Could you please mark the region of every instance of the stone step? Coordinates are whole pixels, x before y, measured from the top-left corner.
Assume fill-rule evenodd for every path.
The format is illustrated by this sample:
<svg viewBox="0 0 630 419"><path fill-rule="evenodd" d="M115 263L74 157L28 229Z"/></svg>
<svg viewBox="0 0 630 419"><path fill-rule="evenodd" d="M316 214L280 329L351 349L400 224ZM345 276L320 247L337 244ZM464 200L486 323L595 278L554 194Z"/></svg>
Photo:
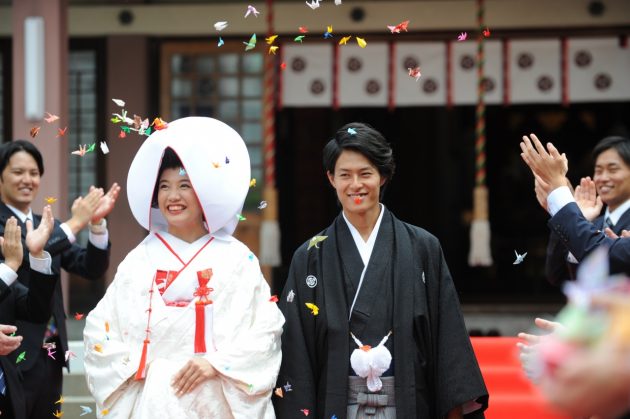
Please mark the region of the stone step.
<svg viewBox="0 0 630 419"><path fill-rule="evenodd" d="M65 374L63 378L63 391L64 399L68 399L70 397L92 397L88 389L85 377L82 373L78 374L73 373L71 374Z"/></svg>
<svg viewBox="0 0 630 419"><path fill-rule="evenodd" d="M64 403L62 411L63 413L63 419L83 419L87 418L92 419L96 416L96 407L94 401L91 397L74 397L70 396L66 397L64 395ZM86 411L80 406L86 406L92 409L92 413L82 414Z"/></svg>

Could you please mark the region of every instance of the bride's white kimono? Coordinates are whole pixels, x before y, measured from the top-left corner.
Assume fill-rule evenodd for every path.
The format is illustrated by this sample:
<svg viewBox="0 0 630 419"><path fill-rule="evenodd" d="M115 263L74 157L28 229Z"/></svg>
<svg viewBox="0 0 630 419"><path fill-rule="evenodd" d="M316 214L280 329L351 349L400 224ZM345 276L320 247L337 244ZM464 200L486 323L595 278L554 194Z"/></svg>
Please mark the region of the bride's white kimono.
<svg viewBox="0 0 630 419"><path fill-rule="evenodd" d="M275 302L271 301L269 288L261 273L258 260L246 246L229 235L217 236L193 258L212 236L206 235L190 245L165 232L159 232L179 256L181 261L152 233L130 253L119 266L115 277L102 300L88 316L84 332L85 364L88 386L97 403L97 417L118 418L167 419L180 418L275 418L270 398L281 362L280 339L284 319ZM171 385L173 377L194 354L195 324L195 291L198 286L197 271L212 268L212 276L209 282L211 303L205 306L205 332L206 352L204 356L217 371L217 375L182 397L177 397ZM147 319L150 302L151 312L146 379L138 381L133 380L139 365L147 327ZM189 264L161 295L154 280L156 269L179 271L190 260ZM179 301L179 307L165 305L165 301Z"/></svg>

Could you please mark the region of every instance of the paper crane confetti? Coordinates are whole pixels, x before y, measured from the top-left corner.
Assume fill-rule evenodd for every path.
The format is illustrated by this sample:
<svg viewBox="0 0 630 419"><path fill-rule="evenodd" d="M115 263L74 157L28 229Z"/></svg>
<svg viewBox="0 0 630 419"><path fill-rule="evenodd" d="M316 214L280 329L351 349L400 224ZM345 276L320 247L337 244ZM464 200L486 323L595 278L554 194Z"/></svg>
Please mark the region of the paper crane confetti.
<svg viewBox="0 0 630 419"><path fill-rule="evenodd" d="M311 310L311 313L315 316L317 316L319 312L319 310L318 306L312 303L307 303L309 302L305 303L306 307Z"/></svg>
<svg viewBox="0 0 630 419"><path fill-rule="evenodd" d="M410 77L415 78L416 82L418 81L421 76L421 72L419 67L414 67L416 68L408 68L408 73Z"/></svg>
<svg viewBox="0 0 630 419"><path fill-rule="evenodd" d="M54 204L57 200L57 198L51 197L47 197L46 196L45 201L48 205L50 205Z"/></svg>
<svg viewBox="0 0 630 419"><path fill-rule="evenodd" d="M463 32L459 34L457 38L458 41L464 41L466 40L468 36L467 32Z"/></svg>
<svg viewBox="0 0 630 419"><path fill-rule="evenodd" d="M224 41L220 36L217 44L218 47L220 47L224 45Z"/></svg>
<svg viewBox="0 0 630 419"><path fill-rule="evenodd" d="M62 411L57 410L52 414L57 418L61 418L64 414L64 412Z"/></svg>
<svg viewBox="0 0 630 419"><path fill-rule="evenodd" d="M527 252L521 255L515 250L515 254L516 258L514 262L513 263L514 265L521 264L524 260L527 254Z"/></svg>
<svg viewBox="0 0 630 419"><path fill-rule="evenodd" d="M23 361L26 360L26 351L24 351L20 353L16 359L16 364L18 364Z"/></svg>
<svg viewBox="0 0 630 419"><path fill-rule="evenodd" d="M286 68L286 63L284 62L283 61L280 65L280 69L283 70L287 69Z"/></svg>
<svg viewBox="0 0 630 419"><path fill-rule="evenodd" d="M347 132L351 135L356 135L357 133L355 129L350 127L347 130Z"/></svg>
<svg viewBox="0 0 630 419"><path fill-rule="evenodd" d="M485 37L490 37L491 33L489 29L490 28L485 28L483 31L484 38Z"/></svg>
<svg viewBox="0 0 630 419"><path fill-rule="evenodd" d="M103 154L107 154L109 153L109 149L106 143L107 142L101 142L100 144L101 152L102 150Z"/></svg>
<svg viewBox="0 0 630 419"><path fill-rule="evenodd" d="M292 390L292 386L287 380L287 382L283 387L285 392L291 392Z"/></svg>
<svg viewBox="0 0 630 419"><path fill-rule="evenodd" d="M367 45L367 43L363 38L357 37L356 38L357 43L361 48L365 48Z"/></svg>
<svg viewBox="0 0 630 419"><path fill-rule="evenodd" d="M277 35L272 35L272 36L265 38L265 42L269 45L272 45L277 37L279 36Z"/></svg>
<svg viewBox="0 0 630 419"><path fill-rule="evenodd" d="M87 150L87 145L79 145L79 150L76 150L71 153L71 154L81 156L79 157L83 157L86 154Z"/></svg>
<svg viewBox="0 0 630 419"><path fill-rule="evenodd" d="M272 295L269 300L270 302L274 302L275 303L279 301L279 300L277 295Z"/></svg>
<svg viewBox="0 0 630 419"><path fill-rule="evenodd" d="M228 26L228 22L226 21L219 21L215 23L214 22L214 26L215 30L220 31L224 30Z"/></svg>
<svg viewBox="0 0 630 419"><path fill-rule="evenodd" d="M306 27L300 26L298 29L299 32L302 33L308 33L308 29Z"/></svg>
<svg viewBox="0 0 630 419"><path fill-rule="evenodd" d="M294 38L294 42L298 42L303 43L303 39L305 38L305 35L299 35Z"/></svg>
<svg viewBox="0 0 630 419"><path fill-rule="evenodd" d="M261 210L266 208L268 204L266 201L261 201L257 208Z"/></svg>
<svg viewBox="0 0 630 419"><path fill-rule="evenodd" d="M246 219L246 217L240 214L236 214L237 219L240 221L245 221Z"/></svg>
<svg viewBox="0 0 630 419"><path fill-rule="evenodd" d="M351 36L344 36L346 37L342 37L339 42L339 45L346 45L347 43L351 38Z"/></svg>
<svg viewBox="0 0 630 419"><path fill-rule="evenodd" d="M333 34L333 28L330 24L328 27L327 25L327 31L323 34L324 39L329 39L333 37L332 32Z"/></svg>
<svg viewBox="0 0 630 419"><path fill-rule="evenodd" d="M328 236L314 236L314 237L310 239L307 250L309 250L313 247L318 248L318 244L326 239L327 239Z"/></svg>
<svg viewBox="0 0 630 419"><path fill-rule="evenodd" d="M250 185L249 183L250 188L255 187L256 187L256 179L254 178L253 177L250 181Z"/></svg>
<svg viewBox="0 0 630 419"><path fill-rule="evenodd" d="M100 353L104 352L103 351L102 345L100 344L95 344L93 348L96 351Z"/></svg>
<svg viewBox="0 0 630 419"><path fill-rule="evenodd" d="M242 43L246 45L245 50L246 52L255 48L257 39L256 38L256 34L253 34L250 38L248 42L244 42Z"/></svg>
<svg viewBox="0 0 630 419"><path fill-rule="evenodd" d="M56 138L63 137L66 135L67 131L67 126L62 129L63 128L58 128L58 132L56 136Z"/></svg>
<svg viewBox="0 0 630 419"><path fill-rule="evenodd" d="M397 33L401 33L401 31L403 31L407 32L407 28L409 23L409 19L405 21L400 23L400 24L393 26L387 25L387 27L391 32L392 34Z"/></svg>
<svg viewBox="0 0 630 419"><path fill-rule="evenodd" d="M257 18L260 12L253 6L252 5L248 5L247 8L247 10L244 16L246 18L251 14L253 14Z"/></svg>
<svg viewBox="0 0 630 419"><path fill-rule="evenodd" d="M84 314L80 313L76 312L78 313L75 313L74 318L77 320L81 320L84 316Z"/></svg>
<svg viewBox="0 0 630 419"><path fill-rule="evenodd" d="M47 115L44 119L47 123L51 123L59 119L59 116L52 114L48 112L45 112L46 116Z"/></svg>
<svg viewBox="0 0 630 419"><path fill-rule="evenodd" d="M47 348L47 352L48 350L47 356L48 356L54 360L56 360L55 356L53 355L57 352L52 350L54 348L49 348L51 347Z"/></svg>
<svg viewBox="0 0 630 419"><path fill-rule="evenodd" d="M320 7L319 0L311 0L310 4L308 1L305 2L307 6L314 10Z"/></svg>
<svg viewBox="0 0 630 419"><path fill-rule="evenodd" d="M104 415L108 415L109 411L109 409L104 409L101 411L101 415L106 416Z"/></svg>
<svg viewBox="0 0 630 419"><path fill-rule="evenodd" d="M65 361L68 362L70 358L77 358L77 356L73 351L69 350L65 352Z"/></svg>
<svg viewBox="0 0 630 419"><path fill-rule="evenodd" d="M274 392L275 395L281 398L283 398L283 391L281 387L279 387L275 389Z"/></svg>
<svg viewBox="0 0 630 419"><path fill-rule="evenodd" d="M88 414L92 413L92 408L88 406L85 406L81 405L80 408L82 409L82 413L78 416L84 416Z"/></svg>
<svg viewBox="0 0 630 419"><path fill-rule="evenodd" d="M60 398L53 404L62 404L64 403L64 399L62 395L60 395Z"/></svg>
<svg viewBox="0 0 630 419"><path fill-rule="evenodd" d="M143 134L145 130L149 129L149 122L148 118L143 119L139 116L134 114L133 124L134 128L134 130L138 130L139 134Z"/></svg>
<svg viewBox="0 0 630 419"><path fill-rule="evenodd" d="M354 203L358 205L362 203L363 199L362 197L358 196L357 195L354 199Z"/></svg>
<svg viewBox="0 0 630 419"><path fill-rule="evenodd" d="M156 130L162 130L167 128L169 124L161 119L162 118L156 117L153 121L151 125L155 127Z"/></svg>
<svg viewBox="0 0 630 419"><path fill-rule="evenodd" d="M30 131L30 136L33 138L35 138L38 134L41 128L40 126L34 126L36 127L32 127Z"/></svg>
<svg viewBox="0 0 630 419"><path fill-rule="evenodd" d="M121 107L121 108L125 106L125 101L124 101L120 99L112 99L112 100L117 106Z"/></svg>
<svg viewBox="0 0 630 419"><path fill-rule="evenodd" d="M276 46L270 46L269 49L268 54L272 54L275 55L277 50L280 47Z"/></svg>
<svg viewBox="0 0 630 419"><path fill-rule="evenodd" d="M301 409L300 411L306 416L308 416L310 412L309 409Z"/></svg>
<svg viewBox="0 0 630 419"><path fill-rule="evenodd" d="M295 292L293 290L289 290L291 291L287 294L287 302L293 302L295 296Z"/></svg>

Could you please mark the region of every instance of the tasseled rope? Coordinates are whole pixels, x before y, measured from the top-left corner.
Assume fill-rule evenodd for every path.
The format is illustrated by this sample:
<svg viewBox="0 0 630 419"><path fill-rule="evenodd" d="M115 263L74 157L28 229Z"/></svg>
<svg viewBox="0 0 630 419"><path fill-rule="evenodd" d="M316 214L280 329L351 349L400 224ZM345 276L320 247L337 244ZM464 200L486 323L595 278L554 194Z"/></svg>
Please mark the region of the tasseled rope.
<svg viewBox="0 0 630 419"><path fill-rule="evenodd" d="M470 266L491 266L493 262L491 254L490 243L491 234L488 213L488 192L486 186L486 163L485 146L486 142L485 127L485 89L484 68L485 64L484 47L484 0L477 0L477 22L479 26L479 32L477 40L477 70L478 100L476 110L476 119L475 164L476 168L475 177L475 188L473 194L473 219L470 234L470 248L468 262Z"/></svg>

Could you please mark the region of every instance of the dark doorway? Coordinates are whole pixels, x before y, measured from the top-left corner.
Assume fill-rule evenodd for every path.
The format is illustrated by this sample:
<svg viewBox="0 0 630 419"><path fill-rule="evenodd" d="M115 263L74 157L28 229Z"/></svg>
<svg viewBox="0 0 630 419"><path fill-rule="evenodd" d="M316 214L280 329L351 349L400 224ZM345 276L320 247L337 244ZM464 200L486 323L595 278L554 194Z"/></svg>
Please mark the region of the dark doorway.
<svg viewBox="0 0 630 419"><path fill-rule="evenodd" d="M348 122L357 121L367 122L383 133L393 146L398 168L384 198L384 203L402 220L424 228L440 238L447 261L463 302L555 302L563 300L561 292L547 283L544 277L544 264L548 234L546 213L538 204L533 193L533 178L521 159L518 144L523 134L536 133L541 139L554 142L561 151L566 152L570 163L569 175L574 184L583 176L592 175L590 151L596 142L608 134L628 135L630 128L630 102L573 105L565 107L558 105L487 107L487 171L494 266L490 268L470 268L467 263L474 169L474 139L475 107L457 107L450 109L442 107L400 108L392 112L382 108L310 109L282 109L277 116L277 184L280 196L280 218L284 267L276 272L274 289L281 291L294 249L327 226L338 213L336 199L323 171L320 151L336 129ZM524 263L513 266L514 251L529 252Z"/></svg>

